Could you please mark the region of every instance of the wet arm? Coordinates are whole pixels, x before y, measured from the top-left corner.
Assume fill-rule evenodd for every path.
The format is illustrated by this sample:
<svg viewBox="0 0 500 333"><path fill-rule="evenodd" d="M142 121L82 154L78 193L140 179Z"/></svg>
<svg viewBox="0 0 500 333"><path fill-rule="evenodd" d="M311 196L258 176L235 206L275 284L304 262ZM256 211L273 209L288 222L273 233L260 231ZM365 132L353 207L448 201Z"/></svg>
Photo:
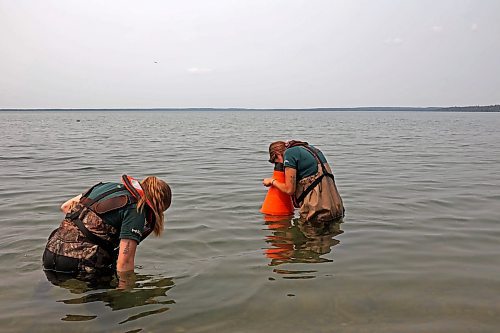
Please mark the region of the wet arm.
<svg viewBox="0 0 500 333"><path fill-rule="evenodd" d="M118 284L117 289L125 289L129 290L133 288L135 285L136 280L137 276L133 270L132 271L128 271L124 272L117 271L118 280Z"/></svg>

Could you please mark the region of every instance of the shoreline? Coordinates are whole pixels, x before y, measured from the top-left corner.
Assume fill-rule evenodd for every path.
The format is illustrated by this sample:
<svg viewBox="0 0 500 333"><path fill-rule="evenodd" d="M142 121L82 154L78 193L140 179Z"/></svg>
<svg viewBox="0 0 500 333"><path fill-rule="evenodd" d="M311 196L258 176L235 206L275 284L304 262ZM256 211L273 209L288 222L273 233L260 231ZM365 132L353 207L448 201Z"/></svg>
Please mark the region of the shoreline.
<svg viewBox="0 0 500 333"><path fill-rule="evenodd" d="M281 111L308 111L312 112L321 111L332 112L344 111L355 112L378 111L395 111L399 112L404 111L417 112L500 112L500 105L491 105L489 106L474 106L452 107L363 107L341 108L4 108L0 108L0 112L25 111L167 111L208 111L206 112L215 111Z"/></svg>

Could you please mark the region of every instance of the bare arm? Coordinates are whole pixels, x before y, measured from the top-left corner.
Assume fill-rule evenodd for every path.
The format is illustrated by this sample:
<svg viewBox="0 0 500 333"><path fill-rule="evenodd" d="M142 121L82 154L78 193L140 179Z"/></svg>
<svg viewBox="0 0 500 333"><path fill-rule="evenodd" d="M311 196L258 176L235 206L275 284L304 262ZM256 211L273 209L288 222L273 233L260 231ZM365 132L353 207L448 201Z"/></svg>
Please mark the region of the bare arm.
<svg viewBox="0 0 500 333"><path fill-rule="evenodd" d="M68 200L64 203L61 205L60 210L64 213L68 213L75 204L81 199L82 195L83 194L80 194Z"/></svg>
<svg viewBox="0 0 500 333"><path fill-rule="evenodd" d="M134 270L134 262L137 245L137 241L130 239L120 239L119 252L116 268L118 272L126 272Z"/></svg>
<svg viewBox="0 0 500 333"><path fill-rule="evenodd" d="M295 193L296 183L296 169L286 167L285 170L285 183L280 182L276 180L273 178L265 178L263 181L264 186L273 186L280 190L280 191L285 193L289 195L291 195Z"/></svg>

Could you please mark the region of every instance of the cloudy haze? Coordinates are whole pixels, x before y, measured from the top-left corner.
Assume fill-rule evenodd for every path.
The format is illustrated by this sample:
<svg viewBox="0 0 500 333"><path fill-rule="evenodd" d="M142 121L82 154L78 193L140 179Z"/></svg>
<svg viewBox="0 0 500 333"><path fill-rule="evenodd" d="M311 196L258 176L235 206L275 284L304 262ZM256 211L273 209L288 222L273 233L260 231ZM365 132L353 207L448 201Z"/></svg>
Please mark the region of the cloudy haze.
<svg viewBox="0 0 500 333"><path fill-rule="evenodd" d="M500 0L343 0L252 0L144 1L0 0L0 108L70 108L201 107L293 108L314 107L487 105L500 103Z"/></svg>

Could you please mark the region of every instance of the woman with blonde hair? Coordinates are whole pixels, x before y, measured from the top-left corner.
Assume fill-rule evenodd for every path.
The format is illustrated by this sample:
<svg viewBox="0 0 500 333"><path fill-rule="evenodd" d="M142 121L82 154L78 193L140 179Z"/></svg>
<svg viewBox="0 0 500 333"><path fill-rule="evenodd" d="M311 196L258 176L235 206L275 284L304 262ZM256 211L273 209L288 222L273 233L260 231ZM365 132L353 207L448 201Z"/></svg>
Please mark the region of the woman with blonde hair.
<svg viewBox="0 0 500 333"><path fill-rule="evenodd" d="M159 178L152 176L147 177L140 182L129 176L123 175L120 183L110 182L96 184L84 193L66 201L61 207L61 211L67 214L57 230L53 231L48 240L43 256L44 271L54 279L59 275L70 276L86 280L101 276L111 275L116 271L120 278L120 273L133 271L137 245L153 232L157 236L162 234L164 223L164 211L171 207L172 193L168 184Z"/></svg>

